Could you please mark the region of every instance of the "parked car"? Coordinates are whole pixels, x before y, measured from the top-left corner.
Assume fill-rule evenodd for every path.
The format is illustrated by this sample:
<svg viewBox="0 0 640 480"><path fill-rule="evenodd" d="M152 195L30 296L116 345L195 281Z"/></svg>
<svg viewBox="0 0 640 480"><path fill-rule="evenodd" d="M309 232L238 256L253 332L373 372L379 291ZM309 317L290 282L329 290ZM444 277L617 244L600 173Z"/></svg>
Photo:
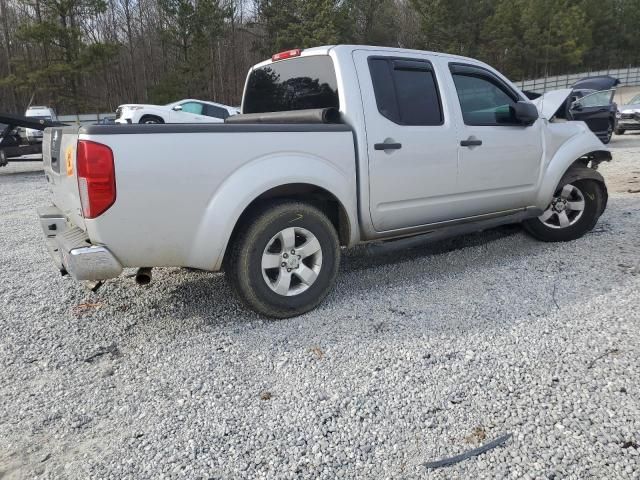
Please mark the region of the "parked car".
<svg viewBox="0 0 640 480"><path fill-rule="evenodd" d="M587 89L574 89L568 102L569 108L568 118L585 122L604 144L608 144L616 127L617 119L617 105L613 100L615 93L615 89L598 91Z"/></svg>
<svg viewBox="0 0 640 480"><path fill-rule="evenodd" d="M38 211L51 255L60 270L78 280L99 281L119 276L125 267L139 267L137 278L141 284L151 280L150 267L179 266L214 271L223 270L240 298L259 314L280 318L298 315L317 306L334 286L342 247L370 241L414 241L406 238L422 234L425 242L520 221L531 235L543 241L565 241L577 239L593 228L608 202L604 178L595 170L600 162L612 159L609 152L583 122L542 120L537 109L508 79L488 65L470 58L405 49L343 45L282 52L250 69L242 101L242 114L216 125L121 125L54 128L46 130L45 169L54 204ZM554 113L567 95L544 105Z"/></svg>
<svg viewBox="0 0 640 480"><path fill-rule="evenodd" d="M542 95L531 92L524 92L528 97L541 105L552 95L558 93L566 99L553 116L558 119L584 121L587 125L598 137L604 144L608 144L617 125L617 105L613 100L615 93L615 86L620 83L618 79L608 76L598 76L585 78L575 83L571 89L565 89L550 91ZM568 96L564 92L569 92Z"/></svg>
<svg viewBox="0 0 640 480"><path fill-rule="evenodd" d="M57 116L55 110L49 107L43 106L31 106L25 111L25 116L41 120L57 121ZM43 137L43 130L29 129L28 127L25 131L26 139L28 143L32 143L41 142Z"/></svg>
<svg viewBox="0 0 640 480"><path fill-rule="evenodd" d="M628 130L640 130L640 93L631 99L628 103L620 107L617 117L617 125L615 133L619 135L623 134Z"/></svg>
<svg viewBox="0 0 640 480"><path fill-rule="evenodd" d="M166 105L127 104L119 106L116 112L115 123L137 123L150 124L173 123L223 123L225 119L238 113L235 108L216 103L198 100L189 99L185 99Z"/></svg>

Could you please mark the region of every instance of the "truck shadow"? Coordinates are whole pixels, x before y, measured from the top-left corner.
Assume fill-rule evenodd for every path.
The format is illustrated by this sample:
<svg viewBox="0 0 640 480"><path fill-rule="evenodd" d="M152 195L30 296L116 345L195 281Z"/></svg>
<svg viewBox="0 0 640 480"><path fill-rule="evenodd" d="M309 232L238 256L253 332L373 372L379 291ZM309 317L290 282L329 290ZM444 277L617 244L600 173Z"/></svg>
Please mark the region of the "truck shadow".
<svg viewBox="0 0 640 480"><path fill-rule="evenodd" d="M167 315L183 320L200 318L205 325L219 325L257 320L261 317L248 309L236 298L223 274L179 269L174 273L183 277L155 307ZM386 253L382 251L372 252L368 246L354 247L343 252L338 280L342 277L358 271L373 269L436 256L469 248L487 244L518 234L521 227L512 225L440 241L427 243L403 250ZM350 288L355 293L363 288L373 290L379 282L373 282ZM340 296L349 296L349 290L342 292ZM438 275L437 271L430 270L430 274ZM407 277L404 281L410 281Z"/></svg>

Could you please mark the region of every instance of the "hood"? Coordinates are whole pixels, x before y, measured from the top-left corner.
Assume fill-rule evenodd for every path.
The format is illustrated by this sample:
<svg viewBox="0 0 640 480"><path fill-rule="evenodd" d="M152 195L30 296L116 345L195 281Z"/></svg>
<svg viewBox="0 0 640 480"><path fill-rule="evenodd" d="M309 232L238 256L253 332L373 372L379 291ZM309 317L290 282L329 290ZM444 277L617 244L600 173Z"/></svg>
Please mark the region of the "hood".
<svg viewBox="0 0 640 480"><path fill-rule="evenodd" d="M624 113L631 112L640 112L640 103L635 103L637 104L629 104L623 105L619 107L620 112Z"/></svg>
<svg viewBox="0 0 640 480"><path fill-rule="evenodd" d="M540 116L544 118L551 119L556 113L560 107L562 107L573 90L571 89L561 89L547 92L539 97L531 101L538 109Z"/></svg>
<svg viewBox="0 0 640 480"><path fill-rule="evenodd" d="M120 109L125 109L134 107L151 108L160 108L160 106L159 105L145 104L124 104L117 107Z"/></svg>
<svg viewBox="0 0 640 480"><path fill-rule="evenodd" d="M577 81L573 86L574 89L591 89L597 91L608 90L612 89L620 83L620 80L616 78L606 75L601 76L587 77Z"/></svg>

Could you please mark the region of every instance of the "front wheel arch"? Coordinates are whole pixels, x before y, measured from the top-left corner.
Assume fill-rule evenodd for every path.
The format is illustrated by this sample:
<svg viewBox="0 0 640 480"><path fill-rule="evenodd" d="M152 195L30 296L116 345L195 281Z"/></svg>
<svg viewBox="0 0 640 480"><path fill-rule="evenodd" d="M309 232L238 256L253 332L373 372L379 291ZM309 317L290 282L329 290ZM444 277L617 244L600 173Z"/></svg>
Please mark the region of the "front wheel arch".
<svg viewBox="0 0 640 480"><path fill-rule="evenodd" d="M601 190L603 198L602 199L602 206L599 215L603 213L606 208L608 201L608 192L604 177L595 169L587 167L582 163L578 163L576 162L567 170L558 183L559 186L574 182L580 180L587 180L585 179L593 180L597 183Z"/></svg>
<svg viewBox="0 0 640 480"><path fill-rule="evenodd" d="M159 116L150 114L144 114L140 119L138 123L143 124L163 124L165 123L163 118Z"/></svg>

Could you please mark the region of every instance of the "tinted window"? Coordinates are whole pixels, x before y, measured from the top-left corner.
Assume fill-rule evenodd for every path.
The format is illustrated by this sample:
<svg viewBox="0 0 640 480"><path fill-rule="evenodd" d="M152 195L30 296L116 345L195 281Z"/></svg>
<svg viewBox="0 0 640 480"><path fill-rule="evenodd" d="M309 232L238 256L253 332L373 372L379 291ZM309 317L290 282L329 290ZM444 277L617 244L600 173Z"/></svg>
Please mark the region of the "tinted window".
<svg viewBox="0 0 640 480"><path fill-rule="evenodd" d="M249 77L243 103L243 113L257 113L334 107L339 109L339 102L336 77L332 59L328 56L309 56L280 61L254 70Z"/></svg>
<svg viewBox="0 0 640 480"><path fill-rule="evenodd" d="M204 104L204 115L221 119L225 119L230 115L226 109L220 107Z"/></svg>
<svg viewBox="0 0 640 480"><path fill-rule="evenodd" d="M443 121L442 111L437 86L431 66L428 62L422 61L387 58L370 58L369 64L378 110L385 117L398 124L405 125L441 125Z"/></svg>
<svg viewBox="0 0 640 480"><path fill-rule="evenodd" d="M582 107L593 107L606 106L610 105L612 98L613 94L613 90L609 90L605 91L602 91L589 94L581 98L578 102Z"/></svg>
<svg viewBox="0 0 640 480"><path fill-rule="evenodd" d="M516 101L500 80L494 77L488 72L482 70L465 67L462 72L452 72L465 124L470 125L500 125L521 124L514 116L513 109Z"/></svg>
<svg viewBox="0 0 640 480"><path fill-rule="evenodd" d="M191 113L201 115L203 110L203 104L196 102L189 102L181 104L182 110L182 112L189 113Z"/></svg>

